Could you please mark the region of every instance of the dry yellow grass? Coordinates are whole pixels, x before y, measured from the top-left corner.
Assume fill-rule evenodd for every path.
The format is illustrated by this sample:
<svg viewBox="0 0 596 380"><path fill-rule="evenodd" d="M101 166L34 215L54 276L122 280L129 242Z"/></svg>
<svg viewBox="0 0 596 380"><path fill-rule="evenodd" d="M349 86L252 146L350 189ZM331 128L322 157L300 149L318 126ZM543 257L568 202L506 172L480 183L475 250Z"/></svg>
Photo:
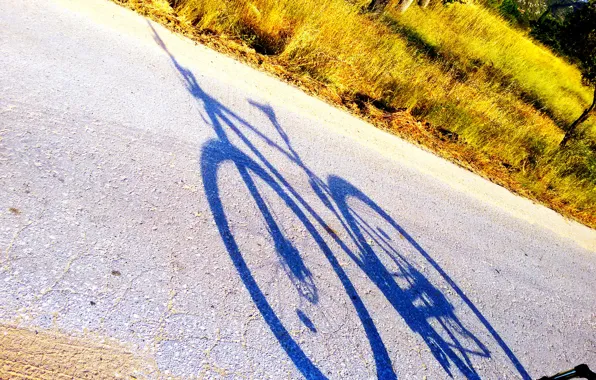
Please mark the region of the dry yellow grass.
<svg viewBox="0 0 596 380"><path fill-rule="evenodd" d="M315 93L348 107L382 127L415 141L522 194L592 226L596 226L596 123L594 116L585 123L583 137L564 151L557 148L565 126L581 113L591 99L590 90L582 86L579 71L480 5L468 4L435 5L428 9L412 7L404 14L394 13L391 2L384 14L372 15L361 12L366 0L170 0L116 0L213 46L244 58L297 83L305 84ZM430 123L416 124L409 115Z"/></svg>

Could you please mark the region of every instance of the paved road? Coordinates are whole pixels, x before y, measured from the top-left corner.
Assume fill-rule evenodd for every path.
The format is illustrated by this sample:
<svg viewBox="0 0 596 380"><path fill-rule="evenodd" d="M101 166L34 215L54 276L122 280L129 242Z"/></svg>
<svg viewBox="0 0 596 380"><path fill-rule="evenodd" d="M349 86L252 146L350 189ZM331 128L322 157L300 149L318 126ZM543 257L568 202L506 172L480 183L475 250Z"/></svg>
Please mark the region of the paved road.
<svg viewBox="0 0 596 380"><path fill-rule="evenodd" d="M173 35L126 10L104 1L77 2L33 0L19 3L4 0L0 2L0 249L0 322L14 326L55 331L87 339L112 338L153 359L158 370L136 376L287 378L520 378L537 377L584 362L596 367L596 255L589 248L594 231L582 228L371 127L244 66ZM439 168L444 178L422 169L418 155ZM507 202L524 204L522 212L506 209ZM586 238L567 238L566 228ZM370 144L370 135L379 139L379 150ZM316 105L304 110L301 101ZM484 199L476 190L486 187Z"/></svg>

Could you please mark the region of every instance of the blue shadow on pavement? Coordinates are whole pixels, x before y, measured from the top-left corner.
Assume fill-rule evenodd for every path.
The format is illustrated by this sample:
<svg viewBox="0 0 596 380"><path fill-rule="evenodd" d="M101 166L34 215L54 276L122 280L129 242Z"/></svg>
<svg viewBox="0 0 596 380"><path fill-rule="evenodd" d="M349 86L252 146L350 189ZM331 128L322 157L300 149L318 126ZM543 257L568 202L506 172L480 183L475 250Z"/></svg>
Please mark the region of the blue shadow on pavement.
<svg viewBox="0 0 596 380"><path fill-rule="evenodd" d="M337 253L347 254L390 303L403 322L415 333L419 335L448 375L454 376L454 368L467 378L475 379L479 378L469 356L492 357L486 346L467 329L457 317L453 306L440 290L435 286L393 246L388 232L367 219L371 214L405 238L415 249L439 274L484 326L522 377L529 380L529 375L508 346L465 294L431 257L379 206L346 180L335 176L322 180L311 171L291 145L289 138L279 123L272 107L251 100L250 104L265 115L283 141L281 145L205 92L199 85L193 73L178 63L150 23L156 42L168 55L182 82L189 92L201 105L206 115L203 120L213 128L217 137L207 142L201 149L200 166L204 189L211 212L223 243L246 289L270 330L298 370L308 379L327 378L291 335L273 308L243 256L251 253L241 251L234 235L225 211L218 183L218 172L224 163L231 163L240 175L239 185L246 189L256 204L273 242L281 266L301 297L315 306L318 302L318 290L312 274L298 250L284 233L269 203L263 198L262 185L268 187L298 219L330 264L341 283L354 308L369 342L374 359L377 377L384 379L397 378L389 353L370 314L351 280L339 262ZM350 241L357 247L356 252L305 199L253 143L245 131L267 143L270 149L282 154L305 173L314 193L333 214L336 222L341 224ZM399 285L378 255L384 255L391 260L409 286ZM310 331L316 333L316 326L302 310L296 310L297 316ZM349 204L355 200L369 211L363 216ZM322 235L333 240L340 248L340 252L333 252ZM437 320L445 336L429 323L431 319ZM239 149L230 136L248 150L253 158ZM474 350L460 344L461 339L474 343Z"/></svg>

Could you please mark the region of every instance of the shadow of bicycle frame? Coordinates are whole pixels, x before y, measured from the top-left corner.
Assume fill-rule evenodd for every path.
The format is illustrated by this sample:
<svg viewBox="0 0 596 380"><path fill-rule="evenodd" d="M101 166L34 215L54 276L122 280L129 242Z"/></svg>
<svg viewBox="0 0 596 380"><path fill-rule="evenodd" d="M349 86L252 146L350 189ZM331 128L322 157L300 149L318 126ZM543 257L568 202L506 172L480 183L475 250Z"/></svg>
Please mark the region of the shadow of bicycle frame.
<svg viewBox="0 0 596 380"><path fill-rule="evenodd" d="M306 166L292 146L287 135L279 123L272 107L250 101L253 106L264 113L286 145L279 144L205 92L199 85L193 72L180 65L149 22L157 44L167 53L187 90L201 105L207 117L203 117L218 137L209 141L202 147L200 158L200 170L209 207L223 243L243 283L264 320L283 349L303 376L310 379L326 377L307 355L288 331L263 292L243 255L251 253L241 251L228 220L218 183L219 171L225 163L231 163L238 173L244 186L254 201L270 234L280 261L301 296L316 304L318 292L310 271L305 264L300 253L285 236L274 211L266 201L257 182L268 187L300 221L330 264L348 296L365 332L373 354L378 378L389 379L397 377L386 347L374 322L351 279L339 263L336 253L332 251L317 227L321 228L353 261L367 278L375 285L410 329L419 335L448 375L453 376L452 366L467 378L475 379L479 377L469 356L492 357L487 347L467 329L455 315L454 308L447 298L393 246L386 232L373 226L349 204L356 200L402 236L432 267L472 312L492 337L522 377L528 379L529 375L509 347L466 295L429 254L375 202L342 177L330 176L326 181L319 178ZM313 191L340 223L357 251L352 250L313 207L284 177L281 173L251 141L243 130L255 135L301 168L307 177ZM406 289L396 281L379 256L381 253L391 259L409 285ZM250 157L231 142L229 133L239 139L255 158ZM457 334L475 344L476 350L465 349L459 342ZM449 342L428 321L434 317L448 336ZM312 332L317 330L305 314L297 314ZM382 249L374 249L370 241Z"/></svg>

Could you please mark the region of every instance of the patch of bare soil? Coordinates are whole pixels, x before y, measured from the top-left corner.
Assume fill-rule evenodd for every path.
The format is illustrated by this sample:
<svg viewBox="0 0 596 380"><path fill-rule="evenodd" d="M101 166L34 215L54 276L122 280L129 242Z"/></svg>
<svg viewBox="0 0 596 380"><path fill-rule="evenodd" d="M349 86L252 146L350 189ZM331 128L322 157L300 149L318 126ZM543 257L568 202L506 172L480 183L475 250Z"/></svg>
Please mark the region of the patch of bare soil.
<svg viewBox="0 0 596 380"><path fill-rule="evenodd" d="M136 379L145 378L154 372L155 366L148 360L144 360L122 346L112 343L99 342L100 338L89 338L85 339L72 337L59 332L24 329L12 326L0 325L0 380L14 379Z"/></svg>

